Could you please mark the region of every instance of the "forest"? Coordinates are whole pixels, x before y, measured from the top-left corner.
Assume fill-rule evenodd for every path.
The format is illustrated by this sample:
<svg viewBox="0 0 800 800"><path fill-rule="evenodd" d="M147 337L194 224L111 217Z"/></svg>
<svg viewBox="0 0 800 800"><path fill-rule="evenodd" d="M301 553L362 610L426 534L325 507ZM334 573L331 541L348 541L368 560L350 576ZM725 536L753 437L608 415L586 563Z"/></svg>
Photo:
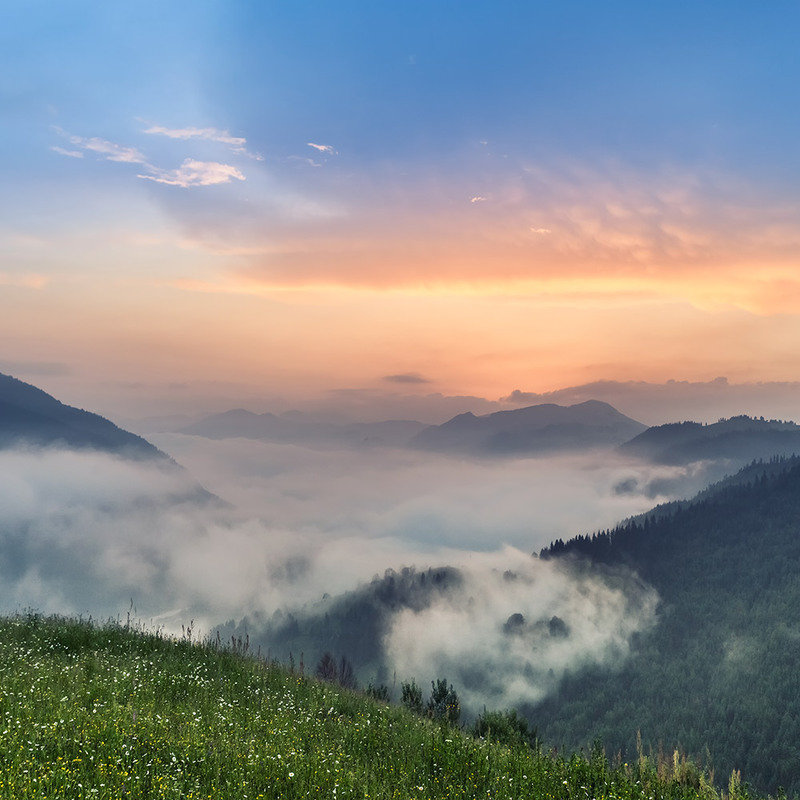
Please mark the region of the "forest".
<svg viewBox="0 0 800 800"><path fill-rule="evenodd" d="M545 741L570 747L586 746L596 736L625 758L636 752L637 735L653 753L679 746L722 775L738 767L757 788L773 791L780 787L791 793L800 792L800 696L797 687L800 652L800 460L775 458L771 463L747 467L738 479L728 480L700 494L695 501L660 509L609 530L554 543L539 554L543 558L569 559L576 570L631 569L656 588L660 597L657 625L632 639L632 655L617 671L590 667L572 671L545 701L527 710Z"/></svg>

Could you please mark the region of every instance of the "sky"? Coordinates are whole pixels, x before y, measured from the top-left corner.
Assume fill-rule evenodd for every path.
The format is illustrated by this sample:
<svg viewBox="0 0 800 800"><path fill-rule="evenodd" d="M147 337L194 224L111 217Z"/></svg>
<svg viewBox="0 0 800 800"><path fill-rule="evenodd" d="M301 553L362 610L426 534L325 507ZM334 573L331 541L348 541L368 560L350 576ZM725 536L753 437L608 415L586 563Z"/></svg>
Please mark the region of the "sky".
<svg viewBox="0 0 800 800"><path fill-rule="evenodd" d="M597 381L784 383L797 380L800 357L800 149L798 5L790 2L471 2L47 2L6 0L0 36L0 370L40 385L64 400L120 418L200 408L210 411L260 398L262 406L324 396L468 396L496 401L514 391L539 394Z"/></svg>

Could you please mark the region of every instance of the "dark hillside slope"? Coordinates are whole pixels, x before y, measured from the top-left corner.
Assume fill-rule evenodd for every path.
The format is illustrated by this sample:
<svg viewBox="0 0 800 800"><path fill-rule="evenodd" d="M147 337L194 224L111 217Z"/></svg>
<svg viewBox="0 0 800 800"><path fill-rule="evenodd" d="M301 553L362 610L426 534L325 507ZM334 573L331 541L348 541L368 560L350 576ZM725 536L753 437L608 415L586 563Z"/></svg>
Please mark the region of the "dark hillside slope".
<svg viewBox="0 0 800 800"><path fill-rule="evenodd" d="M166 455L144 439L120 428L101 416L63 404L42 390L7 375L0 374L0 448L24 445L94 449L117 454L130 458L147 458L168 459Z"/></svg>
<svg viewBox="0 0 800 800"><path fill-rule="evenodd" d="M584 745L596 736L627 757L634 755L637 730L653 748L680 746L701 758L707 748L719 776L739 767L759 788L773 790L781 786L793 793L800 792L800 464L794 458L776 472L775 463L747 484L725 483L670 515L645 517L644 522L630 522L610 532L553 544L541 557L580 557L599 564L626 564L657 589L662 601L657 627L640 637L631 660L617 673L595 669L575 673L561 683L559 692L531 712L546 740L574 746Z"/></svg>

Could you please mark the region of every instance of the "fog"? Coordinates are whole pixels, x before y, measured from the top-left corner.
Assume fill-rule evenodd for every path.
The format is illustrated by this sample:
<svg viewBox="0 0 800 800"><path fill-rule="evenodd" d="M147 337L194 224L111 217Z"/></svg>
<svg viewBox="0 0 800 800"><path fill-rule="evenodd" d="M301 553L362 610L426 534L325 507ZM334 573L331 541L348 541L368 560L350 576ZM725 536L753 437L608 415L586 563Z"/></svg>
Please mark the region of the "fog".
<svg viewBox="0 0 800 800"><path fill-rule="evenodd" d="M322 450L244 439L211 440L175 434L151 437L152 441L183 463L202 484L248 514L260 517L279 529L318 534L324 547L340 536L364 539L368 550L387 538L409 552L443 553L449 550L495 550L507 544L531 553L557 538L611 526L624 517L641 512L679 492L690 492L703 483L695 468L658 467L620 457L610 451L536 458L473 460L400 449Z"/></svg>
<svg viewBox="0 0 800 800"><path fill-rule="evenodd" d="M586 578L529 556L554 539L607 527L670 496L647 497L648 487L686 485L700 479L689 470L645 466L601 452L558 458L471 461L400 450L318 450L246 440L215 441L173 434L153 438L155 443L187 467L187 471L90 452L15 450L0 451L0 606L4 612L33 608L46 612L125 618L128 613L173 633L192 620L202 630L255 613L268 615L280 609L298 612L324 595L345 593L389 568L453 565L463 569L464 583L419 614L403 611L392 622L385 644L387 659L400 675L426 681L446 670L472 703L495 699L507 704L540 696L565 667L591 659L607 661L624 657L628 635L651 624L655 598L630 578ZM559 639L541 627L555 616L563 621L569 634ZM226 502L198 498L196 479ZM511 634L504 627L513 613L525 619Z"/></svg>
<svg viewBox="0 0 800 800"><path fill-rule="evenodd" d="M628 653L630 635L648 629L654 622L658 595L627 572L587 575L556 562L530 559L510 547L497 553L483 555L462 567L465 581L421 612L405 610L396 615L385 644L391 662L401 676L445 676L458 687L463 706L473 713L484 705L490 708L511 708L537 701L554 688L565 672L590 663L618 666Z"/></svg>

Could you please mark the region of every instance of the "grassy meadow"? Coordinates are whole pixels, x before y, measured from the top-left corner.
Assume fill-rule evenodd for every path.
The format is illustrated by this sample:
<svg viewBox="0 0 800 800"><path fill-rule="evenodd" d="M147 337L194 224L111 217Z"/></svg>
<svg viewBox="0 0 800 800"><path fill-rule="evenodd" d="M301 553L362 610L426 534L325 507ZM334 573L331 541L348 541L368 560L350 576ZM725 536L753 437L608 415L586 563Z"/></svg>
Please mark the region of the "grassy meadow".
<svg viewBox="0 0 800 800"><path fill-rule="evenodd" d="M165 798L249 800L255 798L540 798L544 800L598 800L602 798L692 798L749 797L734 776L724 792L717 792L699 769L677 757L652 760L642 757L632 764L610 764L599 747L591 754L565 756L521 745L509 746L476 738L440 722L421 718L400 707L384 704L213 643L174 639L113 623L101 625L30 614L0 619L0 798Z"/></svg>

